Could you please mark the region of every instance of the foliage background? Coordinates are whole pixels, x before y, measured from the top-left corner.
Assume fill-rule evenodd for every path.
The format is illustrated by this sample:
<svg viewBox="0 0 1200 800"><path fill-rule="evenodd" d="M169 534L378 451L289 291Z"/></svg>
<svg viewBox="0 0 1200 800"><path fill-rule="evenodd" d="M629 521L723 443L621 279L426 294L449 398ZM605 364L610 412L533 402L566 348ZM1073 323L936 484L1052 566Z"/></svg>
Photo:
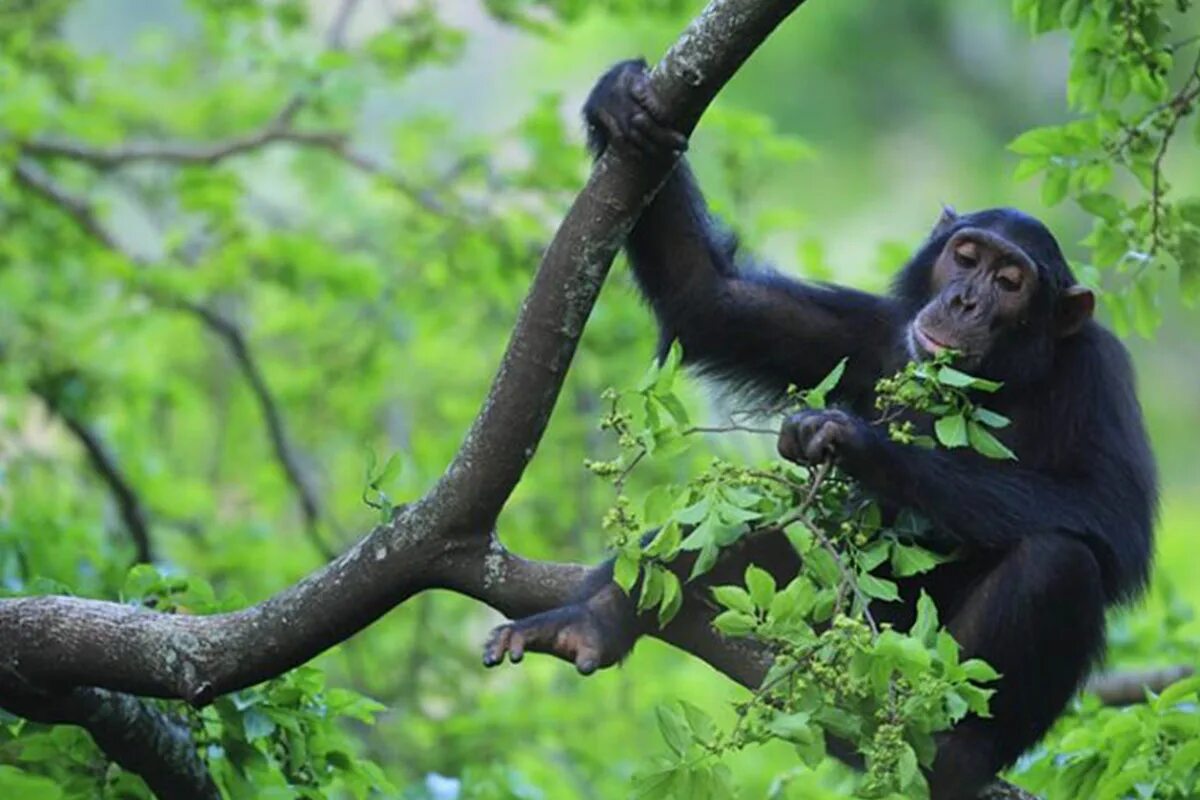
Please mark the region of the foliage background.
<svg viewBox="0 0 1200 800"><path fill-rule="evenodd" d="M107 171L63 159L46 162L61 185L94 205L121 252L105 246L6 173L0 184L0 588L16 594L63 589L96 598L143 595L125 576L133 551L114 504L63 421L71 414L100 434L145 504L163 572L207 579L223 606L258 599L297 579L321 561L263 423L262 410L224 342L179 303L203 302L240 326L281 414L303 475L322 502L316 536L337 550L372 523L375 512L362 502L369 466L399 454L383 489L393 502L417 495L439 476L478 406L541 250L587 169L576 111L592 80L615 59L661 53L699 3L363 2L347 27L344 52L324 40L339 3L148 0L11 1L0 4L0 164L12 166L21 139L51 133L104 146L135 140L212 141L260 129L299 92L298 129L352 131L348 145L269 145L207 165L138 163ZM1075 260L1091 221L1071 203L1045 208L1038 182L1013 180L1017 157L1004 146L1027 128L1067 121L1068 39L1060 32L1032 39L1004 4L989 0L815 1L793 17L733 81L693 138L693 159L713 203L753 249L788 271L879 290L948 202L962 209L1013 204L1045 217ZM317 662L331 686L354 688L385 705L373 727L346 722L350 748L377 763L403 797L624 797L632 771L661 744L654 722L656 705L683 696L720 717L742 692L695 660L645 641L623 666L581 681L569 667L534 657L518 668L482 671L477 654L494 615L457 596L425 594ZM498 528L509 547L529 556L592 561L604 555L599 520L612 491L585 471L582 460L612 455L596 428L602 388L635 384L652 355L656 334L623 269L606 286L543 445ZM1198 631L1185 608L1200 601L1192 532L1200 522L1200 476L1194 444L1200 421L1197 318L1170 289L1155 298L1164 321L1151 338L1129 337L1164 486L1158 567L1149 603L1113 628L1117 662L1161 663L1165 654L1193 654ZM112 785L113 777L79 736L12 724L0 743L0 779L46 774L61 786ZM731 765L745 797L762 797L795 757L780 745L738 755ZM1200 151L1189 128L1165 160L1174 187L1200 183ZM722 437L713 448L765 457L774 442ZM717 413L721 402L695 384L688 394L697 413ZM1178 38L1200 29L1196 10L1177 21ZM64 414L50 414L33 389L53 392ZM661 464L635 477L647 483L673 477Z"/></svg>

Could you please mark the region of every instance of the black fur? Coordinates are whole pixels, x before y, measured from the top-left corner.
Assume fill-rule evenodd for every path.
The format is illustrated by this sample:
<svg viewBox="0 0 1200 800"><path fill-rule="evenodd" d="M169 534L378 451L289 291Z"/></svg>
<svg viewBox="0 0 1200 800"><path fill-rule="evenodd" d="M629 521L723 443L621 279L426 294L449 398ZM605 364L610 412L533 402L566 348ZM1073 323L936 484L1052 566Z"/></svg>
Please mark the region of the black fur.
<svg viewBox="0 0 1200 800"><path fill-rule="evenodd" d="M796 281L738 260L731 238L712 220L687 164L682 161L632 231L627 248L637 282L660 322L662 344L679 339L687 362L739 388L777 395L788 385L811 386L844 357L850 357L839 400L858 415L856 445L840 454L845 469L890 506L914 506L932 520L938 533L958 544L967 556L903 587L910 604L880 611L903 626L920 587L930 591L969 655L985 657L1003 674L990 719L969 719L944 739L931 779L935 800L967 798L1044 734L1103 651L1104 608L1135 597L1148 579L1156 502L1156 479L1126 350L1112 334L1090 319L1073 336L1056 337L1054 311L1062 293L1076 282L1055 238L1040 221L1013 209L995 209L949 218L914 255L886 296ZM976 372L1006 383L986 404L1014 420L1001 436L1020 459L1014 463L996 462L965 451L928 450L896 444L860 418L872 415L874 382L904 364L906 325L931 298L931 267L951 236L964 227L984 228L1022 249L1037 266L1039 281L1026 324L998 340ZM595 150L605 145L594 115L618 89L611 75L597 87L585 109Z"/></svg>

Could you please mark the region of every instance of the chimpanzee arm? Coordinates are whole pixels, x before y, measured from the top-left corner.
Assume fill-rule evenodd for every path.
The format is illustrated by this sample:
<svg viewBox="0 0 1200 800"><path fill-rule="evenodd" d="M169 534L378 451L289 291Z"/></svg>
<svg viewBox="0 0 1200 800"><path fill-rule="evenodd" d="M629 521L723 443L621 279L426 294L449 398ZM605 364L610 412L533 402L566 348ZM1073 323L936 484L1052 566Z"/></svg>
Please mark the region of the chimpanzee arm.
<svg viewBox="0 0 1200 800"><path fill-rule="evenodd" d="M1016 462L998 462L964 451L934 450L892 442L881 429L841 411L813 411L796 414L786 422L780 440L780 453L792 460L811 463L832 454L845 471L880 499L897 506L911 507L928 517L938 534L968 546L987 549L1007 549L1030 537L1058 534L1082 541L1090 546L1105 573L1106 589L1114 596L1122 596L1143 582L1149 559L1154 500L1152 478L1100 443L1091 454L1088 465L1063 476L1033 469Z"/></svg>
<svg viewBox="0 0 1200 800"><path fill-rule="evenodd" d="M791 384L806 387L817 383L843 356L851 359L840 388L849 396L869 393L899 330L892 303L885 298L838 287L806 284L736 262L734 241L712 219L687 162L681 160L633 229L627 247L636 280L660 322L663 347L678 338L687 360L742 387L778 393ZM677 158L686 140L655 122L655 102L641 62L623 62L600 79L584 107L592 149L598 153L611 144L646 158Z"/></svg>

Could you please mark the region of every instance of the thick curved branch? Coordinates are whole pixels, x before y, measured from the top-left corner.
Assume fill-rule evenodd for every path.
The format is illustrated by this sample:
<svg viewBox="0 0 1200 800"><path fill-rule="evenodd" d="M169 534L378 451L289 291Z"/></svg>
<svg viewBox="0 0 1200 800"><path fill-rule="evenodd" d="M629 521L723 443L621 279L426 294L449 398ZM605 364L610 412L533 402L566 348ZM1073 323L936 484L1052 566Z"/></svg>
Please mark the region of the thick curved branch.
<svg viewBox="0 0 1200 800"><path fill-rule="evenodd" d="M0 636L6 643L0 664L37 686L95 686L147 696L178 697L200 705L223 693L254 684L304 662L351 635L415 593L433 587L450 587L476 596L509 615L521 615L562 603L575 590L585 570L578 566L534 564L512 556L487 534L538 444L586 320L617 250L641 209L667 175L609 153L601 159L545 255L481 413L447 473L425 498L403 509L332 563L268 600L240 612L204 617L172 616L116 604L61 597L24 598L0 602ZM714 0L694 22L651 75L673 127L689 132L717 91L772 29L803 0ZM704 624L678 643L717 664L731 648Z"/></svg>
<svg viewBox="0 0 1200 800"><path fill-rule="evenodd" d="M572 205L548 249L523 307L485 404L443 479L430 495L431 504L459 509L460 529L466 532L489 527L522 475L542 435L583 328L614 257L640 213L670 172L667 168L634 163L611 147L595 164L588 183ZM804 0L718 0L710 3L653 70L650 77L670 127L689 134L714 96L764 38Z"/></svg>

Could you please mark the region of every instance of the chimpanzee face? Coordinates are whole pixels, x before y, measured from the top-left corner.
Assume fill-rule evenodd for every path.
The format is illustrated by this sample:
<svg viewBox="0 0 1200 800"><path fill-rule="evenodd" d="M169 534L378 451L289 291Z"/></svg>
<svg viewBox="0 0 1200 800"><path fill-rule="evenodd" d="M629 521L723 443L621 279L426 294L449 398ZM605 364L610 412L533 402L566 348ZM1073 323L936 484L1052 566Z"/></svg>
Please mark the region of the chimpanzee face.
<svg viewBox="0 0 1200 800"><path fill-rule="evenodd" d="M1039 290L1039 275L1035 264L1023 250L997 233L985 229L968 227L957 231L951 236L933 265L930 278L931 297L909 326L909 348L914 358L937 354L944 350L956 350L964 367L972 367L985 360L1003 334L1026 324L1033 307L1033 301Z"/></svg>

